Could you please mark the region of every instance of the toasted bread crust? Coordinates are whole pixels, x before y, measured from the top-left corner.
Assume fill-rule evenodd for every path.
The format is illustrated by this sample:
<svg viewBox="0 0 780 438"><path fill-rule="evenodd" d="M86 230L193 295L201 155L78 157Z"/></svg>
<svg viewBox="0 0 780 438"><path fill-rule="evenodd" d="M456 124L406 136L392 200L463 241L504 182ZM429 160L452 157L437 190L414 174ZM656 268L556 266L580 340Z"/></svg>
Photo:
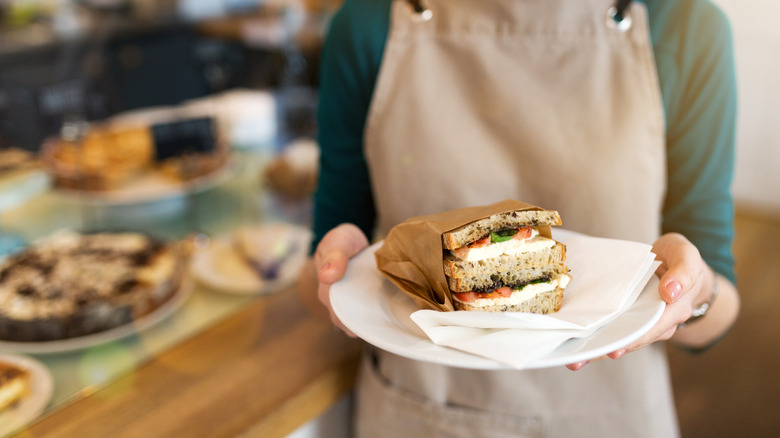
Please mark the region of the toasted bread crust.
<svg viewBox="0 0 780 438"><path fill-rule="evenodd" d="M500 305L479 307L453 299L453 303L456 310L491 312L521 312L541 314L547 314L556 312L561 309L563 294L563 289L557 287L556 290L534 296L534 297L522 303L515 305Z"/></svg>
<svg viewBox="0 0 780 438"><path fill-rule="evenodd" d="M486 218L475 221L445 233L442 236L442 244L445 249L455 249L466 245L483 237L491 231L543 225L561 225L561 219L558 211L546 210L528 210L524 211L514 211L497 214Z"/></svg>

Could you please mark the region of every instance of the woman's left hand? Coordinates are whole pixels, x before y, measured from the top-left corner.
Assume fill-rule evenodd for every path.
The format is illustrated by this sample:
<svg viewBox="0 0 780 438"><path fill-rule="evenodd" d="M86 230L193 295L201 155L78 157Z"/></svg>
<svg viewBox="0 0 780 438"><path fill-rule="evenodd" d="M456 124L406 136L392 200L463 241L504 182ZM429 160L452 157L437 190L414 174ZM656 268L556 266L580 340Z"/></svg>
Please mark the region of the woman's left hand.
<svg viewBox="0 0 780 438"><path fill-rule="evenodd" d="M660 276L659 291L661 297L667 304L665 309L658 323L647 333L631 344L596 360L606 357L617 359L630 352L644 347L657 341L664 341L670 339L675 333L679 325L687 320L691 315L694 304L701 290L708 291L713 289L715 278L714 274L702 258L697 248L686 238L682 235L677 233L669 233L660 237L655 243L652 250L656 255L658 260L662 262L656 272ZM591 361L584 361L567 365L569 369L577 371L583 367Z"/></svg>

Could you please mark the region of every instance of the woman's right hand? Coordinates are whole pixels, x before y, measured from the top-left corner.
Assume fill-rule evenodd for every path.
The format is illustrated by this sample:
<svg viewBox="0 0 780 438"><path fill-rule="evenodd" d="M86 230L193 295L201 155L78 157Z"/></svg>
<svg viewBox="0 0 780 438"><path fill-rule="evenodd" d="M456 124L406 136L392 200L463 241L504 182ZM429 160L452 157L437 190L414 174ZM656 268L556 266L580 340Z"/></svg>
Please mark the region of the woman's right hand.
<svg viewBox="0 0 780 438"><path fill-rule="evenodd" d="M316 249L313 262L315 271L317 275L317 293L319 301L327 308L333 323L351 336L356 336L340 322L333 312L329 297L331 285L339 280L344 276L349 260L369 245L368 239L360 229L353 224L346 223L338 226L327 233L318 245Z"/></svg>

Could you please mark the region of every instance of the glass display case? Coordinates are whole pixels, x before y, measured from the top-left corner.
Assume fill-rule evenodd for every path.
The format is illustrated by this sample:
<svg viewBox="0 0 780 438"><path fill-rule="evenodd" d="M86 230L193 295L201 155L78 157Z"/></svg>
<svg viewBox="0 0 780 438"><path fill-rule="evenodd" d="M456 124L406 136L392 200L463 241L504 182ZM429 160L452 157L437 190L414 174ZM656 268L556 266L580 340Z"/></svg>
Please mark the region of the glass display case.
<svg viewBox="0 0 780 438"><path fill-rule="evenodd" d="M0 234L4 259L0 269L0 283L7 280L10 264L31 248L46 244L64 231L88 235L136 233L184 248L187 272L172 298L150 312L119 325L89 334L40 340L0 338L0 361L22 361L34 373L31 394L14 408L22 420L11 421L8 412L0 412L0 423L16 428L71 404L142 366L178 344L228 318L257 299L287 288L295 281L309 250L310 204L317 164L314 137L316 45L309 32L305 48L286 36L276 46L257 44L258 26L275 26L274 17L291 17L283 9L281 15L240 4L240 16L224 15L208 22L181 15L181 3L136 1L40 2L40 9L22 9L17 2L5 2L0 20L0 138L7 144L36 156L36 168L20 177L0 179ZM224 155L210 168L197 158L199 153L215 154ZM9 292L0 292L0 319L8 316ZM225 29L252 28L249 40ZM279 181L306 181L288 186ZM286 153L289 148L307 152Z"/></svg>

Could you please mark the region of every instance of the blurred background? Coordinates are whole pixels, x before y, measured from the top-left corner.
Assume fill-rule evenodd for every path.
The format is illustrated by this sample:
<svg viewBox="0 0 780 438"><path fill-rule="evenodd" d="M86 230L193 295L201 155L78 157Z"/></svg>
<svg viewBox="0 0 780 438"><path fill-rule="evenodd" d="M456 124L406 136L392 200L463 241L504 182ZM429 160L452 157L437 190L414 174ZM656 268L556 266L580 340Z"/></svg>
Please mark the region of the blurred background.
<svg viewBox="0 0 780 438"><path fill-rule="evenodd" d="M780 30L774 18L780 14L780 2L772 0L713 0L730 18L734 41L739 97L736 166L733 189L737 210L734 248L738 285L742 298L742 305L740 317L728 336L719 344L702 355L690 355L671 347L670 352L676 399L683 437L769 437L780 436L780 422L774 417L780 406L780 378L774 368L780 359L780 350L774 346L780 330L780 325L772 310L780 304L780 196L780 113L780 86L776 79L780 74L780 64L776 55L780 52Z"/></svg>
<svg viewBox="0 0 780 438"><path fill-rule="evenodd" d="M6 141L27 149L37 149L45 137L58 133L64 117L77 111L89 120L100 120L119 113L142 108L177 105L187 101L242 87L268 90L313 87L316 83L318 47L328 17L335 5L327 1L193 0L1 0L0 8L0 133ZM312 104L311 96L299 89L286 96L295 111ZM290 110L291 130L312 132L308 113L296 120L297 113Z"/></svg>
<svg viewBox="0 0 780 438"><path fill-rule="evenodd" d="M238 221L251 222L270 211L282 219L304 225L308 224L316 130L315 121L319 51L330 19L340 0L0 0L0 146L39 154L48 139L80 134L79 126L111 120L149 127L208 118L219 128L216 135L243 156L239 170L246 178L232 184L271 184L279 196L272 199L249 199L235 190L211 195L202 192L200 223L187 225L186 233L203 228L227 229L236 224L212 223L206 205L227 205L240 213ZM737 206L735 253L744 309L738 324L724 341L706 354L694 356L669 347L683 437L780 436L780 423L774 417L780 406L780 378L773 368L780 358L775 342L780 327L772 310L780 305L780 116L777 105L780 100L780 61L780 29L770 17L780 16L780 3L775 0L714 0L730 17L734 36L739 86L739 110L736 171L733 189ZM143 198L144 202L121 202L83 195L59 213L82 222L116 223L116 218L161 218L162 223L180 221L182 216L168 216L157 198ZM53 220L19 226L30 212L0 196L2 224L26 239L53 231L59 225ZM136 215L126 207L152 203L155 215ZM181 125L169 132L182 133Z"/></svg>

